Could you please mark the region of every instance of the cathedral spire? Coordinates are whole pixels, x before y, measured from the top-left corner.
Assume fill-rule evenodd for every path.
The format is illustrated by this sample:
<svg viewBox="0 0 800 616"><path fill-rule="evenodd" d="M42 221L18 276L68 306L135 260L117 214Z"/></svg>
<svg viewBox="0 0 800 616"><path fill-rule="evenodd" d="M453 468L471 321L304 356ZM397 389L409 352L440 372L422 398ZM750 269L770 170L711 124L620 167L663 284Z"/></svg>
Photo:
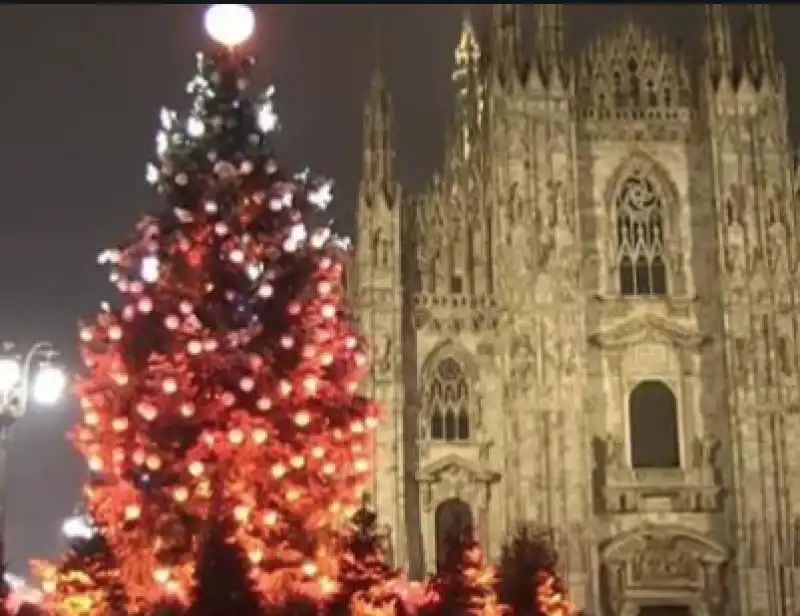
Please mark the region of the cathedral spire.
<svg viewBox="0 0 800 616"><path fill-rule="evenodd" d="M480 46L477 39L469 10L466 10L463 15L459 40L455 50L455 71L453 77L455 82L460 81L466 73L471 72L478 69L480 61L481 53Z"/></svg>
<svg viewBox="0 0 800 616"><path fill-rule="evenodd" d="M391 134L392 128L391 124L392 116L391 100L382 71L379 64L373 73L368 94L363 113L363 167L362 182L372 187L383 186L388 186L394 183L393 168L393 161L394 153Z"/></svg>
<svg viewBox="0 0 800 616"><path fill-rule="evenodd" d="M746 24L748 45L748 63L753 76L759 79L766 78L774 80L779 73L774 51L774 39L771 20L770 5L761 3L757 4L746 4L747 12L747 20Z"/></svg>
<svg viewBox="0 0 800 616"><path fill-rule="evenodd" d="M457 90L456 113L456 119L458 134L458 147L461 156L465 159L469 157L479 127L482 110L482 92L480 71L481 61L481 50L475 32L469 12L466 11L463 18L460 37L455 52L455 65L453 75L453 80Z"/></svg>
<svg viewBox="0 0 800 616"><path fill-rule="evenodd" d="M564 44L563 40L564 28L563 3L540 4L536 4L536 39L535 43L536 57L540 70L547 76L555 69L563 68Z"/></svg>
<svg viewBox="0 0 800 616"><path fill-rule="evenodd" d="M521 45L522 34L521 29L521 4L493 4L492 9L492 35L493 39L492 60L502 80L518 79L520 75Z"/></svg>
<svg viewBox="0 0 800 616"><path fill-rule="evenodd" d="M727 7L723 4L706 4L706 30L705 41L707 62L712 78L716 81L725 78L730 80L733 70L733 55L731 39L730 21Z"/></svg>

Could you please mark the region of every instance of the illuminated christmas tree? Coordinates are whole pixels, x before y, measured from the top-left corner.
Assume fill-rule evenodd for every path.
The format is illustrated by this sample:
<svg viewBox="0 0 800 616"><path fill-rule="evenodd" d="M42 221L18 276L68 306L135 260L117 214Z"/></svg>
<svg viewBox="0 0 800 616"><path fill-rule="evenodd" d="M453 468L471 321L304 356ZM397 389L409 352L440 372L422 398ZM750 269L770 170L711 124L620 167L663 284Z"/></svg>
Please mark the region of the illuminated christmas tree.
<svg viewBox="0 0 800 616"><path fill-rule="evenodd" d="M386 562L382 545L383 539L379 533L376 514L369 508L366 497L352 520L349 531L346 535L345 547L340 558L338 585L338 592L329 612L334 616L342 616L348 613L354 603L358 604L360 613L376 611L393 614L398 600L393 589L393 583L398 577L398 572L394 571Z"/></svg>
<svg viewBox="0 0 800 616"><path fill-rule="evenodd" d="M495 567L486 563L483 552L470 531L462 536L451 538L449 553L436 577L431 581L431 590L438 598L430 603L426 610L426 616L498 616L503 613L496 594L495 587L497 581Z"/></svg>
<svg viewBox="0 0 800 616"><path fill-rule="evenodd" d="M48 594L48 602L55 612L78 615L99 613L108 616L125 616L126 601L123 588L119 581L119 572L116 561L105 538L104 529L98 528L84 513L79 513L66 520L63 526L63 534L68 544L68 552L57 566L46 563L34 563L34 570L42 581L42 587Z"/></svg>
<svg viewBox="0 0 800 616"><path fill-rule="evenodd" d="M290 597L330 594L337 568L336 537L341 520L356 510L361 487L370 475L371 430L376 422L375 406L355 393L368 364L363 342L356 335L340 289L345 245L314 217L330 200L330 183L303 175L288 177L277 162L271 135L276 125L270 91L254 96L249 88L253 61L242 48L254 24L251 11L239 5L214 5L207 15L207 29L220 44L208 55L199 55L197 73L187 87L194 100L186 118L164 109L157 139L158 161L148 167L147 176L165 202L161 210L144 218L129 241L103 254L120 297L80 330L87 375L76 384L83 417L73 436L96 481L87 489L87 510L100 527L117 564L129 614L151 613L155 607L177 603L202 613L204 569L198 563L221 562L233 556L208 552L238 550L249 584L225 575L217 579L238 592L251 589L262 605L272 608ZM68 591L57 581L55 593L62 596ZM90 614L103 613L93 604Z"/></svg>
<svg viewBox="0 0 800 616"><path fill-rule="evenodd" d="M526 525L521 527L503 547L499 568L499 593L501 601L511 609L516 616L545 616L558 613L563 609L572 610L566 598L566 591L557 574L558 564L558 554L553 545L551 533L545 529Z"/></svg>
<svg viewBox="0 0 800 616"><path fill-rule="evenodd" d="M575 612L574 607L568 598L565 589L554 575L544 571L539 573L537 577L536 600L535 604L540 616L572 616Z"/></svg>

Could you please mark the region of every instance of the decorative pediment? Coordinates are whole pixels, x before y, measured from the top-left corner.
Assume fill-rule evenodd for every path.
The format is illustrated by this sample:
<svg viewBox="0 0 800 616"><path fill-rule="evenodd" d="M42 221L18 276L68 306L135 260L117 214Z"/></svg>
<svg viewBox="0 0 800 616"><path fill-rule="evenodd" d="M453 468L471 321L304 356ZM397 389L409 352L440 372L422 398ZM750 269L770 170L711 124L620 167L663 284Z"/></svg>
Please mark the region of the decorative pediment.
<svg viewBox="0 0 800 616"><path fill-rule="evenodd" d="M466 502L476 511L485 509L488 505L491 492L491 486L500 479L500 474L487 469L481 465L456 455L452 454L427 465L417 473L417 479L421 484L423 499L423 507L428 511L449 500L457 499Z"/></svg>
<svg viewBox="0 0 800 616"><path fill-rule="evenodd" d="M682 348L695 349L710 341L709 337L673 321L664 318L651 315L647 315L629 319L605 331L595 333L590 336L590 344L606 349L619 349L629 347L644 342L659 342Z"/></svg>
<svg viewBox="0 0 800 616"><path fill-rule="evenodd" d="M716 542L705 536L685 527L649 525L617 536L608 543L602 551L602 559L605 564L620 563L635 563L648 555L678 562L682 560L705 564L720 565L729 559L728 550Z"/></svg>
<svg viewBox="0 0 800 616"><path fill-rule="evenodd" d="M437 483L446 479L461 478L471 483L492 483L500 479L500 475L484 468L478 463L466 459L456 454L452 454L430 463L417 472L417 480L422 483Z"/></svg>

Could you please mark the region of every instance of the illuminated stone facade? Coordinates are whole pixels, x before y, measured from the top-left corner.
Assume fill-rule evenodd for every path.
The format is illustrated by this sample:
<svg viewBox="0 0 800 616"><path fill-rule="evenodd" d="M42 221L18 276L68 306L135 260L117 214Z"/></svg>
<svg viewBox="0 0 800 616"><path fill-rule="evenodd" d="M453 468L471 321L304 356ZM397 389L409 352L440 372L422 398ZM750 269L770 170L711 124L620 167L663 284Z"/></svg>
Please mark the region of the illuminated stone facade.
<svg viewBox="0 0 800 616"><path fill-rule="evenodd" d="M573 60L564 55L562 4L492 5L493 28L484 43L465 19L456 52L457 112L444 163L424 195L405 195L394 176L389 96L378 74L365 110L364 171L358 215L357 255L352 281L364 333L375 341L376 359L368 390L385 406L386 420L379 432L373 500L396 559L418 577L434 570L443 532L461 524L473 524L492 557L520 521L534 521L552 527L573 596L591 614L633 615L672 604L695 616L800 613L800 416L797 411L800 310L795 173L788 140L784 73L774 55L768 5L748 4L747 57L733 58L726 7L706 4L705 59L692 76L678 52L634 23L624 24ZM535 55L527 60L520 55L521 12L536 10Z"/></svg>

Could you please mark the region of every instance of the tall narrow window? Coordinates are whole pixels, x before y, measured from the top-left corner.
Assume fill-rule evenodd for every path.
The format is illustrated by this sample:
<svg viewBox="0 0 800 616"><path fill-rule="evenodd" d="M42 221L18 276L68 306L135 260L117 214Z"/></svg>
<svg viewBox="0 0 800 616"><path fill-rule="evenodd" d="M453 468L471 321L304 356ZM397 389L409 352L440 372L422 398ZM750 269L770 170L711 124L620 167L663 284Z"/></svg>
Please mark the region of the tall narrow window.
<svg viewBox="0 0 800 616"><path fill-rule="evenodd" d="M426 392L429 427L429 436L432 440L447 441L467 441L470 437L470 386L464 367L454 358L449 356L442 359L432 367L431 373L427 375Z"/></svg>
<svg viewBox="0 0 800 616"><path fill-rule="evenodd" d="M643 381L636 386L630 394L629 403L629 415L631 462L633 469L669 469L680 468L680 453L677 403L674 394L667 385L659 381Z"/></svg>
<svg viewBox="0 0 800 616"><path fill-rule="evenodd" d="M651 181L646 177L632 175L621 184L616 199L618 260L620 293L626 296L656 296L665 295L667 291L667 276L664 255L664 205L659 193Z"/></svg>

